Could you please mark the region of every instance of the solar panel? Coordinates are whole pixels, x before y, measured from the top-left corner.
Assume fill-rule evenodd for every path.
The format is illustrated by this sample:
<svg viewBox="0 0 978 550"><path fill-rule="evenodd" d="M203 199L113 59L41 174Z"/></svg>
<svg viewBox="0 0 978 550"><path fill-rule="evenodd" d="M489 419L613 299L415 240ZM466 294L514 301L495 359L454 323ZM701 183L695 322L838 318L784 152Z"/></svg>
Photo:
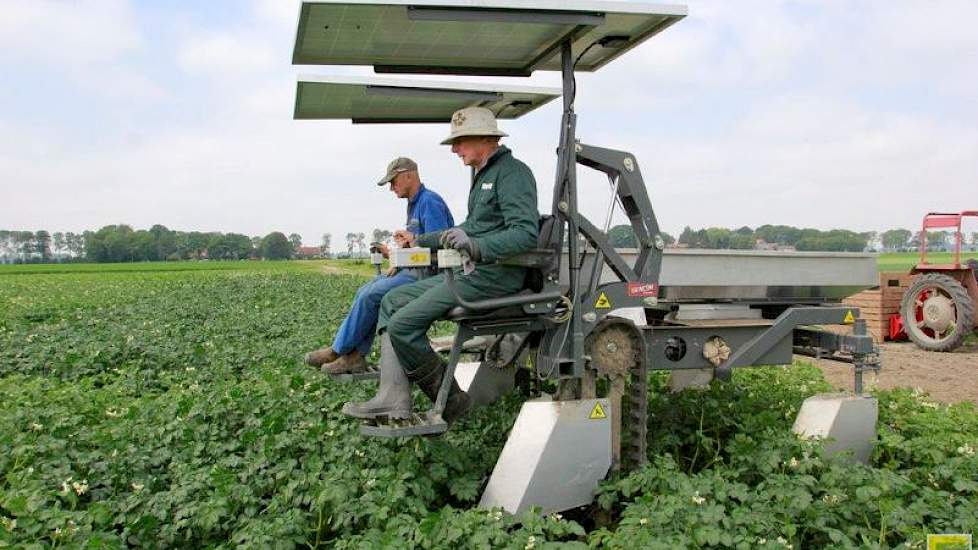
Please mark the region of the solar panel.
<svg viewBox="0 0 978 550"><path fill-rule="evenodd" d="M408 0L314 0L302 2L292 64L341 65L373 65L376 72L398 72L527 76L535 70L560 70L560 44L571 38L573 58L581 56L576 70L593 71L684 17L688 10L680 5L573 0L429 0L419 3Z"/></svg>
<svg viewBox="0 0 978 550"><path fill-rule="evenodd" d="M352 119L355 123L410 122L448 122L455 111L464 107L479 106L490 109L500 119L515 119L560 96L560 89L556 88L432 81L370 76L299 76L297 84L294 119Z"/></svg>

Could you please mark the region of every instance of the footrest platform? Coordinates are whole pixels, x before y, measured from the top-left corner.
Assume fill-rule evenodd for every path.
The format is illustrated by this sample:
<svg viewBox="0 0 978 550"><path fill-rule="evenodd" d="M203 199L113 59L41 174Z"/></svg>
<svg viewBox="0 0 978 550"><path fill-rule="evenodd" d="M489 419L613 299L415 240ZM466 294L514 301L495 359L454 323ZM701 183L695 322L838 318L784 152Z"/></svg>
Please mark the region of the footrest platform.
<svg viewBox="0 0 978 550"><path fill-rule="evenodd" d="M360 434L368 436L396 438L400 437L421 436L441 434L447 431L449 425L442 419L441 414L427 412L423 414L414 413L410 419L390 419L386 417L365 421L361 426Z"/></svg>

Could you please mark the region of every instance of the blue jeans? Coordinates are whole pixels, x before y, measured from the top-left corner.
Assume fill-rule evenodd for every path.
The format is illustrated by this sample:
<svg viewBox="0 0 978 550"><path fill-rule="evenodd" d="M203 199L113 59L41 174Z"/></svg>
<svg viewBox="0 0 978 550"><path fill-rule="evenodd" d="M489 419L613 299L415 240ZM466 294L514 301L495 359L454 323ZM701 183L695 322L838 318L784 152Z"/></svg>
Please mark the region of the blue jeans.
<svg viewBox="0 0 978 550"><path fill-rule="evenodd" d="M350 353L355 349L363 356L369 354L375 335L381 300L390 290L416 281L416 277L407 270L401 270L391 277L382 275L375 278L358 289L353 302L352 309L340 326L333 343L333 348L336 353L343 355Z"/></svg>

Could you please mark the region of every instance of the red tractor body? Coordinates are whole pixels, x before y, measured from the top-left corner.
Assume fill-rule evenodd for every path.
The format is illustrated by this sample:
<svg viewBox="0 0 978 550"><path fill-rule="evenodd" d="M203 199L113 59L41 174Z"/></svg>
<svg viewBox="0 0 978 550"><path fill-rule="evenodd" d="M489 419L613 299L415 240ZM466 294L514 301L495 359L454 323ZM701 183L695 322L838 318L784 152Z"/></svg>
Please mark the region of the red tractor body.
<svg viewBox="0 0 978 550"><path fill-rule="evenodd" d="M978 211L965 211L960 213L928 213L923 220L920 246L921 262L910 271L918 275L902 298L900 310L903 328L907 335L921 348L934 351L951 351L957 348L969 333L978 328L978 278L978 267L974 260L961 264L962 233L961 228L962 217L978 217ZM952 262L948 264L933 264L927 262L927 229L944 229L955 228L955 246Z"/></svg>

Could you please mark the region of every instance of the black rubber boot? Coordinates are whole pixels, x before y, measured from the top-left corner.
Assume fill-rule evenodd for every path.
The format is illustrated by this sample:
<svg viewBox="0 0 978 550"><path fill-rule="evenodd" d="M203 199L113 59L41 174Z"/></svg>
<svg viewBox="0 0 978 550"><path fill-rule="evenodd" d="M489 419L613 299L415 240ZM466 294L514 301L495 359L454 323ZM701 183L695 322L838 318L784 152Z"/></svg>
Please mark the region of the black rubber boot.
<svg viewBox="0 0 978 550"><path fill-rule="evenodd" d="M467 393L462 391L454 379L451 385L442 418L450 424L467 413L471 407L471 400ZM435 403L446 368L441 362L429 369L424 369L425 373L415 381L432 403Z"/></svg>
<svg viewBox="0 0 978 550"><path fill-rule="evenodd" d="M388 335L385 331L382 336L380 364L380 384L377 394L371 399L365 402L349 402L343 405L342 412L352 417L364 419L374 419L378 417L387 417L393 419L406 419L411 418L413 401L411 394L411 383L402 367Z"/></svg>

